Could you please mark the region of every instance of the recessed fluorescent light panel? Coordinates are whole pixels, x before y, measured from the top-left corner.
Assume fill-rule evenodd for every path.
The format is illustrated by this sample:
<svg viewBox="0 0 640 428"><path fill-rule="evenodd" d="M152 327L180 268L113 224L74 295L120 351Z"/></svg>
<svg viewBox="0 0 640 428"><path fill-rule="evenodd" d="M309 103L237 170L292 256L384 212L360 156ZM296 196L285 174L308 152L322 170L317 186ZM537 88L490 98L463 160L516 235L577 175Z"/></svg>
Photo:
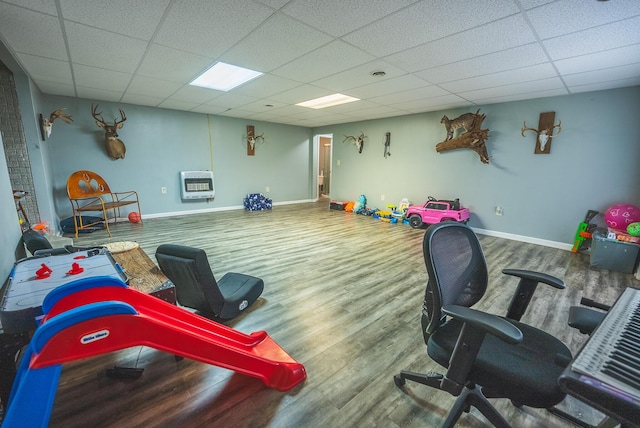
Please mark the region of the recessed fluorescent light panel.
<svg viewBox="0 0 640 428"><path fill-rule="evenodd" d="M324 108L357 101L361 99L337 93L335 94L311 100L296 104L296 105L315 109L320 109Z"/></svg>
<svg viewBox="0 0 640 428"><path fill-rule="evenodd" d="M191 85L203 87L223 91L228 91L251 80L263 75L263 73L248 69L228 64L222 62L218 62L204 72L189 84Z"/></svg>

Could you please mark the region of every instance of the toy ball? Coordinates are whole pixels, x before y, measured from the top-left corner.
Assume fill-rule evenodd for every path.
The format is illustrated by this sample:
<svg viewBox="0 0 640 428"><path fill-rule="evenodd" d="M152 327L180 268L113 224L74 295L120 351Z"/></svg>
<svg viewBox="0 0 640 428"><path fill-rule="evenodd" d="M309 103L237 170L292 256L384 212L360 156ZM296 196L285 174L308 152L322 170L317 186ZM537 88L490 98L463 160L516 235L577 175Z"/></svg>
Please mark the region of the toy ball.
<svg viewBox="0 0 640 428"><path fill-rule="evenodd" d="M626 231L629 225L636 222L640 222L640 208L629 204L618 204L609 208L604 215L607 226L611 228L622 231Z"/></svg>
<svg viewBox="0 0 640 428"><path fill-rule="evenodd" d="M137 212L132 212L128 214L128 220L133 223L138 223L141 219L141 217L139 213Z"/></svg>
<svg viewBox="0 0 640 428"><path fill-rule="evenodd" d="M640 222L633 222L627 226L627 232L628 234L633 236L640 237Z"/></svg>

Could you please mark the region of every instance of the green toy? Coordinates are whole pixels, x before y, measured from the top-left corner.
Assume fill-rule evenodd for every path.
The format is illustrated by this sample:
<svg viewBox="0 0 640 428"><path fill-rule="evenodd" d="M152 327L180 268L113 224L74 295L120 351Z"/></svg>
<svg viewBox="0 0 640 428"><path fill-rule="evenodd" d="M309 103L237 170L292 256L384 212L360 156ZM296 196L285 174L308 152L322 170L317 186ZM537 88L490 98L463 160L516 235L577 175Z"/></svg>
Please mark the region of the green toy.
<svg viewBox="0 0 640 428"><path fill-rule="evenodd" d="M630 223L627 227L627 233L632 236L639 237L640 237L640 222L632 222L634 223Z"/></svg>

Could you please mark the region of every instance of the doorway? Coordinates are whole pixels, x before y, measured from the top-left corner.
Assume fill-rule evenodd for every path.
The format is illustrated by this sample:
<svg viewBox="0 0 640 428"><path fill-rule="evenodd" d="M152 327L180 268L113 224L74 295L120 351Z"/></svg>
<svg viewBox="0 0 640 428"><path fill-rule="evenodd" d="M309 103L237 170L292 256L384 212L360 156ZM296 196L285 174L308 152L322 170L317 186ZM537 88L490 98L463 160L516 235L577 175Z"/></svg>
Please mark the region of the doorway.
<svg viewBox="0 0 640 428"><path fill-rule="evenodd" d="M331 133L330 135L320 135L318 139L318 166L317 170L318 182L318 199L329 198L331 186L331 167L332 145L333 137Z"/></svg>

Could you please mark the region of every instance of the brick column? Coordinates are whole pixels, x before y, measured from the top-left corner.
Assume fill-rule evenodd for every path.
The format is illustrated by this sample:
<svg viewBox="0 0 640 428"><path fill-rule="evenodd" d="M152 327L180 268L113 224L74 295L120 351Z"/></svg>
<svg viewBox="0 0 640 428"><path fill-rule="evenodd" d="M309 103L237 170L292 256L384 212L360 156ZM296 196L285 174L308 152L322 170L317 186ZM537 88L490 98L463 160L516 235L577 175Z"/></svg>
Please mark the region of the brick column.
<svg viewBox="0 0 640 428"><path fill-rule="evenodd" d="M28 195L21 201L29 220L32 225L40 221L39 211L36 198L28 150L24 132L13 73L0 61L0 128L11 185L13 189L27 191Z"/></svg>

